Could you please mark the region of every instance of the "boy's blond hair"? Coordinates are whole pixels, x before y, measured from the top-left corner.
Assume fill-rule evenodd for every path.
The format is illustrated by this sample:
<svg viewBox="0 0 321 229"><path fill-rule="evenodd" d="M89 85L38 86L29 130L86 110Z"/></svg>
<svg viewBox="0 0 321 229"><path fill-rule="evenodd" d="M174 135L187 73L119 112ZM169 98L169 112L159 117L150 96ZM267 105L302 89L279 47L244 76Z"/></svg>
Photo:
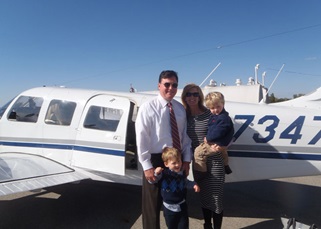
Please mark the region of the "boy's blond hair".
<svg viewBox="0 0 321 229"><path fill-rule="evenodd" d="M168 160L175 159L177 160L181 158L181 154L180 151L175 148L171 147L165 147L162 152L162 158L163 162L168 162Z"/></svg>
<svg viewBox="0 0 321 229"><path fill-rule="evenodd" d="M210 108L214 107L217 103L222 103L224 106L225 102L224 95L222 93L218 92L211 92L207 94L205 98L205 103L206 107Z"/></svg>

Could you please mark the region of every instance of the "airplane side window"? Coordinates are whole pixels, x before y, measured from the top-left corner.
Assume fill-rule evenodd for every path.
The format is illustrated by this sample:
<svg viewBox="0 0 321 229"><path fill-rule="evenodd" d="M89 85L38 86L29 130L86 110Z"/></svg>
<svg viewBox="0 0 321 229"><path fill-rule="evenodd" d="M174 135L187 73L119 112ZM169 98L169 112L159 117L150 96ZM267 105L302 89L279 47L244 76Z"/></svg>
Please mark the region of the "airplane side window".
<svg viewBox="0 0 321 229"><path fill-rule="evenodd" d="M43 98L39 97L24 96L20 96L14 104L8 114L8 120L12 121L27 122L33 122L33 123L37 122L40 110L41 107L43 102Z"/></svg>
<svg viewBox="0 0 321 229"><path fill-rule="evenodd" d="M71 124L72 118L76 107L76 103L62 100L52 100L49 105L48 108L45 118L45 122L46 124L55 125L60 125L67 126Z"/></svg>
<svg viewBox="0 0 321 229"><path fill-rule="evenodd" d="M84 127L90 129L94 129L107 131L111 131L115 132L117 129L120 120L123 113L123 110L111 108L95 106L91 106L89 109L84 122Z"/></svg>

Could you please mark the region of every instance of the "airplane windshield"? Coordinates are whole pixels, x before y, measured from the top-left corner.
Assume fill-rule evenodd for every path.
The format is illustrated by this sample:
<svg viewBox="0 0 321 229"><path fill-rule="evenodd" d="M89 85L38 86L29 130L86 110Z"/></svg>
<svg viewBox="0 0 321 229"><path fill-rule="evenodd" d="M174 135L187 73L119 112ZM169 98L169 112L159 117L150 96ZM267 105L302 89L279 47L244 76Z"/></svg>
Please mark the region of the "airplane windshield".
<svg viewBox="0 0 321 229"><path fill-rule="evenodd" d="M5 105L0 108L0 119L1 119L4 113L12 101L13 99L10 100L10 101L5 104Z"/></svg>
<svg viewBox="0 0 321 229"><path fill-rule="evenodd" d="M40 110L41 107L43 102L43 98L39 97L21 96L15 101L15 102L11 108L11 109L8 115L8 119L12 121L27 122L37 122Z"/></svg>

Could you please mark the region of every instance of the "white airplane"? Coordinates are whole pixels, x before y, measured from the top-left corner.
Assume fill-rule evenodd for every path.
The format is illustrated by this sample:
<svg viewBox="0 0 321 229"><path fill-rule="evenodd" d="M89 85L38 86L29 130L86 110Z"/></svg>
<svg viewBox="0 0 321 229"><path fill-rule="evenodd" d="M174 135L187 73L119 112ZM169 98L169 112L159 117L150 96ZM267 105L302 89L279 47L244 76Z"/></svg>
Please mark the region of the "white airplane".
<svg viewBox="0 0 321 229"><path fill-rule="evenodd" d="M140 185L143 172L136 155L134 122L140 105L154 95L145 93L132 93L89 90L54 87L40 87L23 92L0 109L0 196L62 184L87 179ZM226 101L226 108L235 124L235 142L229 147L230 166L234 172L226 177L226 182L245 181L321 174L321 87L313 93L290 101L276 104L230 102Z"/></svg>

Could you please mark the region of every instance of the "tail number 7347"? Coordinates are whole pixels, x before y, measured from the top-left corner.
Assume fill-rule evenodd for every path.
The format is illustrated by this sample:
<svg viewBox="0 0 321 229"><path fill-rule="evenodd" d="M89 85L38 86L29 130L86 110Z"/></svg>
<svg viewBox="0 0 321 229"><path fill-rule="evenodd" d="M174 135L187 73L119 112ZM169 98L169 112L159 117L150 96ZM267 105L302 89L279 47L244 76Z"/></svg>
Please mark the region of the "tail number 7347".
<svg viewBox="0 0 321 229"><path fill-rule="evenodd" d="M280 120L277 116L273 115L266 115L258 120L258 125L266 125L265 129L266 135L265 137L260 136L259 133L254 133L252 137L256 143L267 143L272 140L275 136L276 132L276 128L278 127ZM291 124L282 131L279 136L279 139L289 139L291 144L296 144L298 140L302 139L302 129L306 116L300 116L291 123ZM256 115L235 115L234 120L245 120L241 126L234 135L234 140L235 142L248 127L253 121ZM310 145L314 145L318 142L321 137L321 130L307 143ZM313 121L321 121L321 116L314 116Z"/></svg>

